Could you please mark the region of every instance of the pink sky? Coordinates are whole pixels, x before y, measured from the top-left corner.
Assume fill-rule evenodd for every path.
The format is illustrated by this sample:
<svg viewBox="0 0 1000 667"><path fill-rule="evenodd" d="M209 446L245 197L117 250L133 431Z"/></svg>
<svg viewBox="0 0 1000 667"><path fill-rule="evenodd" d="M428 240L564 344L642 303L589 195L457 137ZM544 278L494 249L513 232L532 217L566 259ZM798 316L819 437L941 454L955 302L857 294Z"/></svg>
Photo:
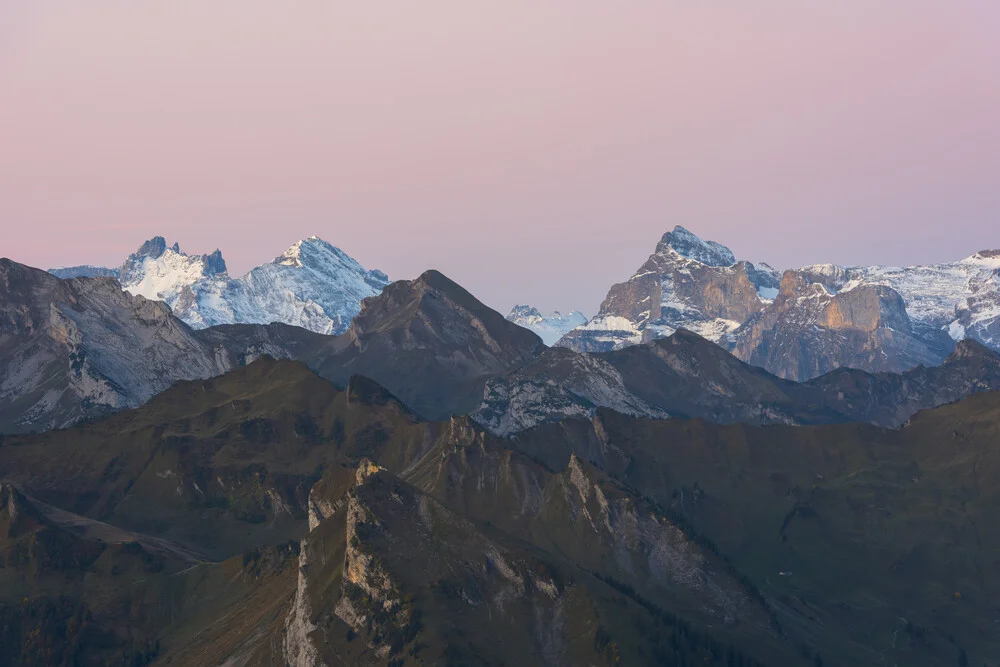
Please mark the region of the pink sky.
<svg viewBox="0 0 1000 667"><path fill-rule="evenodd" d="M1000 242L1000 4L992 0L841 2L714 2L581 0L378 2L212 0L208 2L0 0L0 254L40 267L80 263L116 264L142 241L157 233L193 252L222 248L234 275L271 258L299 238L316 233L394 279L412 277L427 267L439 268L498 310L519 302L594 313L609 284L626 278L647 256L662 233L678 224L730 246L739 256L785 267L815 262L908 263L955 259Z"/></svg>

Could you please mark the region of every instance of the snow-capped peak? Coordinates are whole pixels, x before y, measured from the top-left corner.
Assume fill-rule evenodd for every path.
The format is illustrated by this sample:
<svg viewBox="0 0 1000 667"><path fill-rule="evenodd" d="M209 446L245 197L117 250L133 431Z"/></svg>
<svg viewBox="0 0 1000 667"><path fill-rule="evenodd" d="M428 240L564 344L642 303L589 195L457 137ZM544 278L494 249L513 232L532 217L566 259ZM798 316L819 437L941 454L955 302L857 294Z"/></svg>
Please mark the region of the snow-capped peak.
<svg viewBox="0 0 1000 667"><path fill-rule="evenodd" d="M958 262L961 264L974 265L978 267L990 269L1000 269L1000 250L982 250Z"/></svg>
<svg viewBox="0 0 1000 667"><path fill-rule="evenodd" d="M317 236L313 235L298 241L291 246L281 255L275 258L273 263L289 266L303 267L304 258L306 261L310 251L309 246L316 246L320 252L337 252L338 250Z"/></svg>
<svg viewBox="0 0 1000 667"><path fill-rule="evenodd" d="M678 225L672 231L664 234L657 248L658 252L671 251L684 258L710 266L730 266L736 263L736 259L733 253L726 247L713 241L705 241L682 226Z"/></svg>
<svg viewBox="0 0 1000 667"><path fill-rule="evenodd" d="M165 238L157 236L142 244L137 251L128 257L119 271L120 280L124 288L133 294L141 295L149 299L170 301L170 296L187 286L206 278L226 275L227 267L221 253L217 248L213 253L202 255L189 255L182 252L178 242L167 248Z"/></svg>
<svg viewBox="0 0 1000 667"><path fill-rule="evenodd" d="M526 322L530 321L541 320L543 317L540 311L536 308L529 305L515 305L507 317L508 321L519 322Z"/></svg>
<svg viewBox="0 0 1000 667"><path fill-rule="evenodd" d="M189 255L181 251L178 242L169 247L164 237L156 236L144 243L126 259L119 271L106 270L109 275L118 275L123 288L131 293L166 302L178 317L193 327L199 328L222 324L279 322L300 326L320 333L335 334L343 332L360 307L360 300L379 293L389 280L381 271L368 271L344 252L314 235L294 244L272 262L259 266L236 280L228 276L226 264L219 250L203 255ZM95 272L82 266L62 273L73 275Z"/></svg>
<svg viewBox="0 0 1000 667"><path fill-rule="evenodd" d="M551 346L570 330L587 323L587 318L578 311L572 311L565 315L558 311L554 311L547 316L542 314L537 308L527 305L516 305L506 319L537 334L547 346Z"/></svg>
<svg viewBox="0 0 1000 667"><path fill-rule="evenodd" d="M308 264L320 265L331 262L348 265L360 268L358 263L341 250L317 236L313 235L296 242L291 246L280 256L276 258L273 263L288 266L301 267Z"/></svg>

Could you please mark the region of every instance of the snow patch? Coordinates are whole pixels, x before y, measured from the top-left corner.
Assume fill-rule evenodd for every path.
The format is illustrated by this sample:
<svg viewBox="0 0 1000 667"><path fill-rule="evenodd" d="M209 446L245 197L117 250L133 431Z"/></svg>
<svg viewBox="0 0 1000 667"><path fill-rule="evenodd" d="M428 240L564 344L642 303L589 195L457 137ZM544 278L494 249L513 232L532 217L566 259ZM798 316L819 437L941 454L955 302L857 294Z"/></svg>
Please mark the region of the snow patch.
<svg viewBox="0 0 1000 667"><path fill-rule="evenodd" d="M552 346L563 336L571 330L587 323L587 318L578 311L572 311L565 315L558 311L554 311L548 315L544 315L535 308L527 305L519 305L514 307L506 319L537 334L547 346Z"/></svg>

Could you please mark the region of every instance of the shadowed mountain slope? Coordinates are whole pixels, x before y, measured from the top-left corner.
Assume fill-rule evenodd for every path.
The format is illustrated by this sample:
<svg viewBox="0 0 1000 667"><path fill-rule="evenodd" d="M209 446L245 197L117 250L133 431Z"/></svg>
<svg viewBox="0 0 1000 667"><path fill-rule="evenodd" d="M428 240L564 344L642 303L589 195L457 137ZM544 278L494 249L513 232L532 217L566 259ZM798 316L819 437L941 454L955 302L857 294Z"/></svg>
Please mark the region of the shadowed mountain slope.
<svg viewBox="0 0 1000 667"><path fill-rule="evenodd" d="M620 656L699 656L721 666L725 655L794 656L755 590L727 563L631 493L578 461L558 475L514 452L465 418L423 423L381 386L357 376L343 392L297 363L263 358L218 379L179 383L142 407L96 422L38 435L7 436L0 443L0 470L42 503L72 509L79 525L105 526L141 546L175 539L179 553L205 553L214 558L241 557L242 563L186 565L168 606L128 622L111 614L102 621L118 631L135 624L163 664L218 664L235 655L264 664L286 664L312 645L365 664L386 664L390 660L466 660L485 655L495 636L490 617L520 638L484 664L513 660L526 664L616 664ZM259 550L306 533L315 529L301 546L298 585L286 566L288 552ZM266 603L239 582L254 576L273 598ZM323 622L332 634L321 644L305 639ZM208 612L227 614L231 631L207 620ZM147 578L156 591L175 570ZM160 616L185 610L203 624L179 616L168 622ZM90 594L82 590L69 598L85 605ZM224 590L218 588L226 571L235 584ZM395 473L377 473L371 458ZM537 632L539 618L553 620Z"/></svg>
<svg viewBox="0 0 1000 667"><path fill-rule="evenodd" d="M220 378L178 384L143 407L92 423L39 435L6 437L0 443L0 470L35 507L57 507L80 518L59 523L123 532L142 549L169 538L177 552L237 559L184 566L165 611L128 621L164 664L294 664L298 661L382 665L443 661L538 664L656 664L684 659L723 665L729 657L780 664L879 665L885 660L911 665L951 664L964 654L970 664L996 665L997 536L988 528L999 520L1000 396L988 392L917 415L900 430L850 424L805 427L717 425L698 420L634 418L600 408L592 419L567 419L499 440L462 416L442 422L422 422L382 387L359 376L342 392L295 362L262 359ZM104 615L106 627L122 633L122 616ZM86 589L68 589L71 599L91 605ZM492 654L498 627L512 638ZM38 557L43 562L61 551L43 544ZM32 527L45 512L21 513ZM293 550L285 541L304 538Z"/></svg>
<svg viewBox="0 0 1000 667"><path fill-rule="evenodd" d="M427 271L415 280L393 282L377 296L367 298L345 334L330 338L279 325L239 325L213 328L198 333L203 341L229 351L235 364L263 353L303 360L320 375L343 387L354 373L375 379L422 416L434 419L469 412L477 406L487 380L519 366L534 357L544 347L539 336L510 322L438 271Z"/></svg>
<svg viewBox="0 0 1000 667"><path fill-rule="evenodd" d="M990 528L1000 516L1000 490L995 483L1000 466L1000 394L989 392L915 415L902 429L886 430L867 425L851 424L807 427L716 425L697 420L644 420L600 410L593 420L573 420L542 426L513 437L510 446L558 469L576 455L677 514L711 541L754 581L773 606L784 629L823 655L824 664L877 665L884 661L912 665L950 664L965 655L970 664L997 665L996 599L1000 589L997 566L998 534Z"/></svg>

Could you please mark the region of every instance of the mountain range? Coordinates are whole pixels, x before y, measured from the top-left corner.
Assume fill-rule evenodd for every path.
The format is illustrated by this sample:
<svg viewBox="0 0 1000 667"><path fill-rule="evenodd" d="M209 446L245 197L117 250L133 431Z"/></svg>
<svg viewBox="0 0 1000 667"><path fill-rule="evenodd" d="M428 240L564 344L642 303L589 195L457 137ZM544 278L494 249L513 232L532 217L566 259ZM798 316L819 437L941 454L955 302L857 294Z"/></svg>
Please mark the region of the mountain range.
<svg viewBox="0 0 1000 667"><path fill-rule="evenodd" d="M124 291L113 278L62 278L7 260L0 260L0 424L0 433L52 429L141 404L175 382L217 376L264 355L303 360L324 377L344 387L352 374L363 374L384 384L423 415L434 419L469 412L478 406L487 380L525 363L545 347L535 334L508 321L437 271L427 271L415 280L394 282L379 294L363 300L347 331L335 337L279 323L224 325L195 330L174 315L166 304Z"/></svg>
<svg viewBox="0 0 1000 667"><path fill-rule="evenodd" d="M766 264L737 260L729 249L678 226L663 236L653 253L626 282L612 286L597 315L589 321L578 311L545 315L530 305L514 306L507 319L538 334L545 343L584 352L606 352L668 336L678 329L687 329L730 350L739 358L785 379L803 381L844 366L874 372L903 372L919 365L938 365L951 353L956 342L968 337L1000 351L1000 251L981 251L956 262L910 267L812 265L780 272ZM189 256L160 237L153 237L115 269L87 265L50 270L56 277L117 277L127 292L166 302L177 316L196 330L220 324L256 324L283 323L334 336L345 332L366 298L376 295L390 282L383 272L366 270L344 252L314 236L297 243L275 259L236 279L229 278L221 252Z"/></svg>
<svg viewBox="0 0 1000 667"><path fill-rule="evenodd" d="M578 353L565 348L548 348L530 362L488 382L481 405L471 416L495 434L507 436L544 423L561 421L571 417L591 417L602 407L625 414L653 418L698 418L717 423L778 424L806 425L851 422L865 422L891 428L900 426L917 411L946 404L982 391L1000 391L1000 355L971 339L960 341L953 352L939 366L920 366L901 373L878 373L842 368L801 383L782 379L760 368L746 364L717 345L681 328L668 337L604 353Z"/></svg>
<svg viewBox="0 0 1000 667"><path fill-rule="evenodd" d="M113 278L61 278L5 260L4 281L7 319L0 399L0 429L9 432L57 428L141 404L176 381L214 377L264 356L298 360L342 388L358 373L379 382L425 419L442 419L454 414L469 414L497 435L509 435L539 424L574 416L592 416L599 407L651 418L698 417L718 422L809 424L861 421L895 427L918 410L954 401L976 392L1000 389L1000 356L974 341L965 341L938 366L921 366L899 373L840 369L803 384L786 380L737 359L720 346L682 328L669 337L609 352L580 353L561 347L547 348L535 334L502 317L438 271L427 271L415 280L394 282L377 295L364 299L347 331L334 337L279 323L222 325L195 330L173 315L167 305L122 291Z"/></svg>
<svg viewBox="0 0 1000 667"><path fill-rule="evenodd" d="M506 318L437 270L390 283L319 239L306 239L270 263L232 280L220 252L190 256L156 236L116 269L89 266L45 271L0 259L0 665L545 665L981 665L997 667L998 576L1000 369L992 310L1000 257L986 250L954 264L899 269L815 266L783 272L736 259L725 247L676 228L632 280L614 287L594 320L518 306Z"/></svg>
<svg viewBox="0 0 1000 667"><path fill-rule="evenodd" d="M908 267L812 265L779 273L767 265L736 260L732 252L718 243L704 241L680 226L664 235L651 256L627 281L612 287L594 319L573 330L555 344L579 351L608 351L667 336L680 328L688 329L731 350L737 357L787 379L805 380L843 366L873 371L903 371L915 366L940 364L960 339L971 338L1000 351L1000 251L981 251L957 262Z"/></svg>
<svg viewBox="0 0 1000 667"><path fill-rule="evenodd" d="M379 293L389 282L384 272L367 270L341 250L314 236L295 243L270 263L256 267L242 277L230 278L220 250L206 255L187 255L176 242L168 247L163 237L155 237L143 244L116 269L88 266L51 269L51 273L62 278L102 276L118 278L123 288L132 294L166 302L178 317L194 328L203 328L219 324L280 322L327 334L342 334L359 310L361 300Z"/></svg>

